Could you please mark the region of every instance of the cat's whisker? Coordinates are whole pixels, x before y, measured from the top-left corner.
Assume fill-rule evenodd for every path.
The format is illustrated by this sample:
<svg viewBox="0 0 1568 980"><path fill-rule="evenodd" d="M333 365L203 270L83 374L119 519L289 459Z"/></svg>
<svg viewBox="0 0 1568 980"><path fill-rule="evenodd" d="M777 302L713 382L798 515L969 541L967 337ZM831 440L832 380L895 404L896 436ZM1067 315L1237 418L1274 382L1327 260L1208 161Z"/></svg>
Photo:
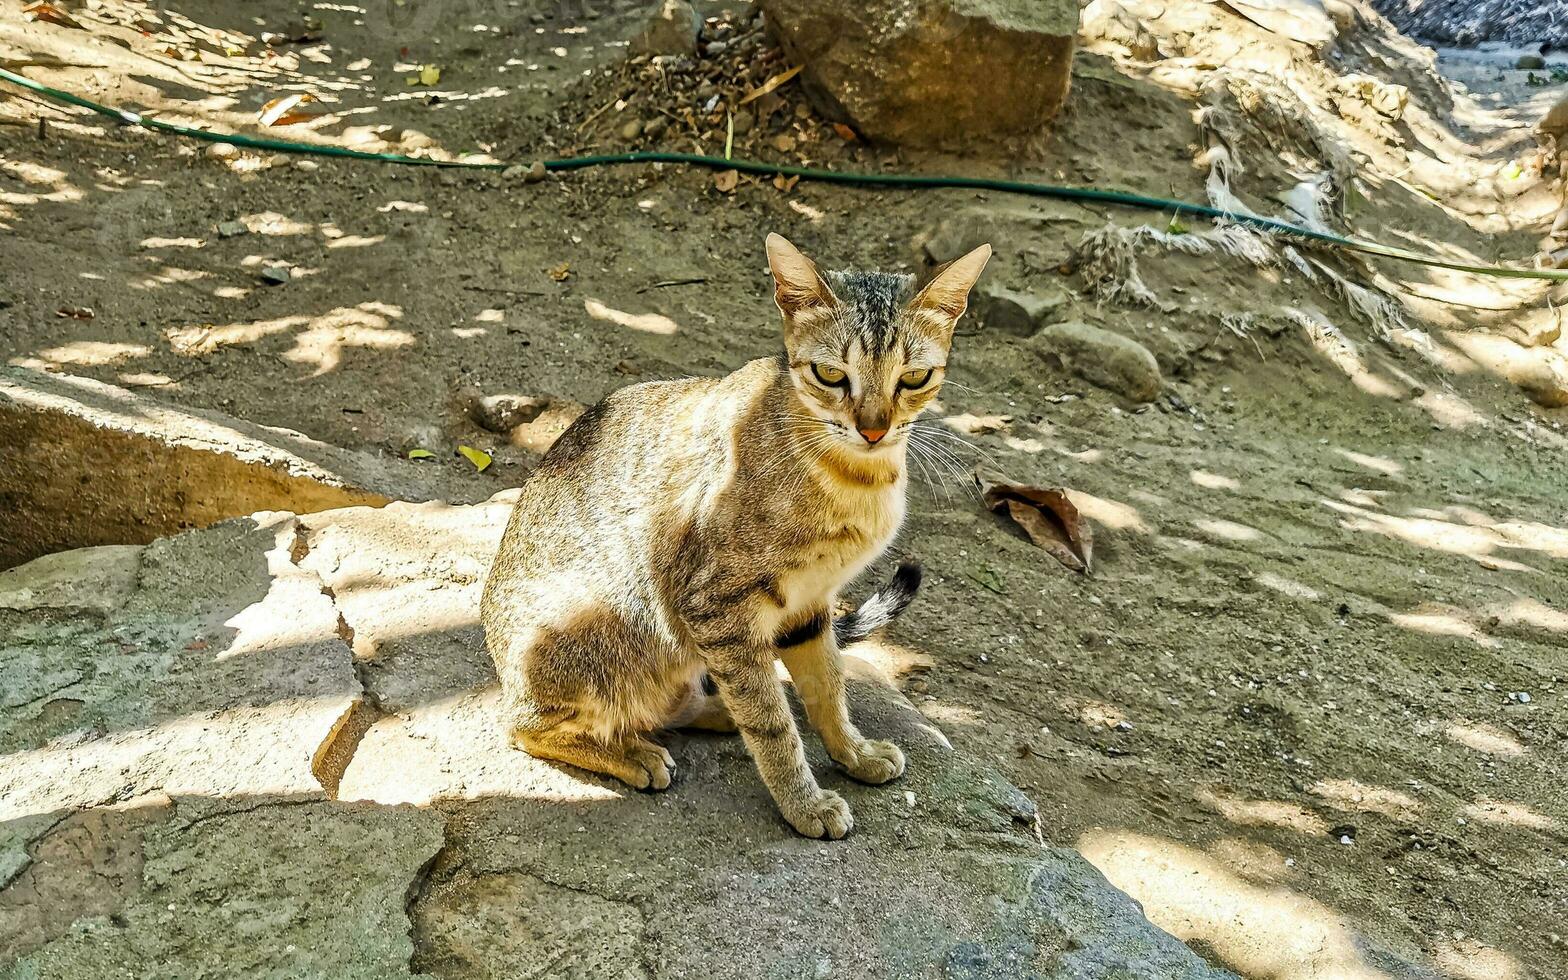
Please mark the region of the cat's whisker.
<svg viewBox="0 0 1568 980"><path fill-rule="evenodd" d="M987 462L993 465L1000 465L996 456L987 450L943 428L932 426L917 426L917 431L924 435L934 436L946 439L973 452Z"/></svg>

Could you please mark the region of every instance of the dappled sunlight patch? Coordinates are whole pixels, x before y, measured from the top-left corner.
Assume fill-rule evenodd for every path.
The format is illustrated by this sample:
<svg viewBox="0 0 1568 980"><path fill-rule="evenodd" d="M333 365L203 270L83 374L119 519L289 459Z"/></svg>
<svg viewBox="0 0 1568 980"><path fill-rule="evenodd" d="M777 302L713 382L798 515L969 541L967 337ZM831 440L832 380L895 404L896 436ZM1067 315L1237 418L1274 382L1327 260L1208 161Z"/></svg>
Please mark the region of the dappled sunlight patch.
<svg viewBox="0 0 1568 980"><path fill-rule="evenodd" d="M1434 952L1435 964L1447 974L1460 980L1521 980L1522 975L1518 964L1512 956L1494 947L1484 945L1469 937L1458 940L1442 940Z"/></svg>
<svg viewBox="0 0 1568 980"><path fill-rule="evenodd" d="M920 713L939 725L953 725L968 726L978 724L981 720L979 713L971 707L933 700L919 702L916 706Z"/></svg>
<svg viewBox="0 0 1568 980"><path fill-rule="evenodd" d="M1357 487L1342 490L1340 494L1341 499L1356 506L1366 508L1381 508L1383 504L1383 498L1389 495L1387 491L1369 490Z"/></svg>
<svg viewBox="0 0 1568 980"><path fill-rule="evenodd" d="M148 237L139 243L140 247L146 249L184 248L199 248L204 246L204 240L191 237L170 238L160 237Z"/></svg>
<svg viewBox="0 0 1568 980"><path fill-rule="evenodd" d="M1407 390L1372 371L1366 364L1356 345L1335 326L1317 315L1299 310L1291 310L1292 317L1301 325L1310 344L1328 361L1346 375L1358 388L1371 395L1401 400L1408 394Z"/></svg>
<svg viewBox="0 0 1568 980"><path fill-rule="evenodd" d="M243 216L238 219L253 234L275 237L297 236L310 234L315 231L315 226L309 223L290 218L278 212L272 211L264 211Z"/></svg>
<svg viewBox="0 0 1568 980"><path fill-rule="evenodd" d="M1261 571L1253 574L1253 580L1267 588L1293 598L1309 601L1317 601L1322 597L1319 591L1303 583L1266 571Z"/></svg>
<svg viewBox="0 0 1568 980"><path fill-rule="evenodd" d="M1489 615L1496 617L1501 625L1514 626L1526 626L1555 632L1568 633L1568 612L1555 609L1531 598L1521 598L1505 606L1493 607Z"/></svg>
<svg viewBox="0 0 1568 980"><path fill-rule="evenodd" d="M1092 464L1102 462L1105 454L1102 449L1092 448L1074 452L1057 446L1056 453L1082 463Z"/></svg>
<svg viewBox="0 0 1568 980"><path fill-rule="evenodd" d="M1511 339L1480 331L1447 331L1446 336L1450 343L1462 350L1470 359L1492 373L1518 386L1543 404L1558 405L1568 403L1568 358L1552 347L1526 347Z"/></svg>
<svg viewBox="0 0 1568 980"><path fill-rule="evenodd" d="M1347 460L1374 472L1389 476L1397 476L1403 472L1404 465L1396 461L1382 457L1358 452L1341 448L1336 448L1335 452Z"/></svg>
<svg viewBox="0 0 1568 980"><path fill-rule="evenodd" d="M1200 519L1193 522L1195 527L1207 534L1230 541L1239 542L1251 542L1261 540L1264 536L1262 532L1249 526L1224 519Z"/></svg>
<svg viewBox="0 0 1568 980"><path fill-rule="evenodd" d="M1467 401L1452 392L1431 390L1414 399L1412 403L1426 411L1433 421L1442 427L1461 431L1469 428L1486 424L1486 418Z"/></svg>
<svg viewBox="0 0 1568 980"><path fill-rule="evenodd" d="M401 316L401 309L368 301L356 307L341 307L315 317L299 315L267 320L217 326L209 324L175 328L166 331L165 335L175 353L190 355L205 354L224 346L250 344L272 335L296 331L293 346L281 355L283 359L313 367L312 377L327 373L339 366L344 348L353 347L386 350L412 345L416 339L407 331L390 328L389 319Z"/></svg>
<svg viewBox="0 0 1568 980"><path fill-rule="evenodd" d="M1386 980L1388 975L1370 965L1360 953L1361 940L1340 915L1317 901L1279 885L1254 883L1234 872L1213 855L1169 840L1132 832L1095 829L1079 837L1076 848L1117 887L1139 901L1151 922L1186 942L1204 944L1229 968L1249 977L1332 977L1336 980Z"/></svg>
<svg viewBox="0 0 1568 980"><path fill-rule="evenodd" d="M1080 704L1067 703L1064 708L1075 715L1081 724L1090 728L1115 728L1128 720L1121 708L1107 702L1096 700L1090 700Z"/></svg>
<svg viewBox="0 0 1568 980"><path fill-rule="evenodd" d="M1238 825L1280 828L1311 836L1320 836L1328 833L1329 824L1322 816L1300 805L1286 801L1248 800L1233 796L1221 789L1202 788L1193 795L1199 803Z"/></svg>
<svg viewBox="0 0 1568 980"><path fill-rule="evenodd" d="M1240 490L1240 483L1234 478L1198 469L1194 469L1189 472L1189 478L1193 484L1207 489Z"/></svg>
<svg viewBox="0 0 1568 980"><path fill-rule="evenodd" d="M1466 805L1460 811L1462 815L1470 820L1495 826L1520 828L1536 830L1554 830L1558 823L1552 818L1538 812L1526 804L1482 798Z"/></svg>
<svg viewBox="0 0 1568 980"><path fill-rule="evenodd" d="M1427 517L1403 517L1375 512L1350 504L1325 498L1320 503L1342 515L1341 526L1344 530L1371 532L1427 549L1470 557L1490 567L1516 571L1536 571L1528 565L1495 556L1494 552L1505 549L1537 551L1558 558L1568 557L1568 531L1543 524L1514 522L1488 525L1459 524Z"/></svg>
<svg viewBox="0 0 1568 980"><path fill-rule="evenodd" d="M1151 532L1138 509L1128 504L1097 496L1078 490L1066 490L1067 495L1081 515L1097 523L1117 530L1129 530L1146 534Z"/></svg>
<svg viewBox="0 0 1568 980"><path fill-rule="evenodd" d="M1342 811L1376 813L1396 820L1407 821L1414 820L1423 805L1408 793L1347 779L1320 780L1313 785L1311 791L1331 806Z"/></svg>
<svg viewBox="0 0 1568 980"><path fill-rule="evenodd" d="M1456 722L1445 728L1444 735L1452 742L1485 754L1509 758L1519 757L1526 753L1526 748L1511 734L1496 726L1482 722Z"/></svg>
<svg viewBox="0 0 1568 980"><path fill-rule="evenodd" d="M64 345L37 352L37 356L52 364L78 366L103 366L119 364L129 359L144 357L152 352L145 345L119 342L91 341L75 341Z"/></svg>
<svg viewBox="0 0 1568 980"><path fill-rule="evenodd" d="M635 314L610 307L595 299L589 298L584 301L585 312L594 319L612 323L644 332L668 336L677 333L680 327L675 321L661 314L651 313Z"/></svg>
<svg viewBox="0 0 1568 980"><path fill-rule="evenodd" d="M1498 641L1488 636L1474 624L1463 610L1438 604L1425 604L1412 611L1404 613L1388 613L1387 617L1391 623L1404 629L1435 636L1449 636L1467 639L1485 648L1494 648L1498 646Z"/></svg>
<svg viewBox="0 0 1568 980"><path fill-rule="evenodd" d="M1285 855L1273 847L1246 838L1228 837L1209 845L1208 850L1215 860L1223 864L1233 871L1255 882L1280 883L1292 876Z"/></svg>

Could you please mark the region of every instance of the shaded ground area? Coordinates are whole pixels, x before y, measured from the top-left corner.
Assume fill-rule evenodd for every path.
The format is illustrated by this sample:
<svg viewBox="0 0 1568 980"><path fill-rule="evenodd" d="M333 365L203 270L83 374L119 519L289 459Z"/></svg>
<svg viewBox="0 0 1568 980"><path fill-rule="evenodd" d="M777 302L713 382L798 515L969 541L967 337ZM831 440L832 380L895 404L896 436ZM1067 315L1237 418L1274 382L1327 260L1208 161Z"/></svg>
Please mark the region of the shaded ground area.
<svg viewBox="0 0 1568 980"><path fill-rule="evenodd" d="M1249 976L1551 977L1562 960L1564 914L1563 643L1568 631L1562 408L1548 408L1564 355L1555 291L1411 266L1368 265L1268 244L1250 260L1169 217L959 192L867 192L746 180L725 194L707 173L650 167L595 170L533 184L491 176L243 154L228 161L6 94L0 106L0 344L15 365L83 375L371 455L432 449L429 466L475 501L517 482L535 452L477 426L460 407L468 387L586 405L629 381L727 371L777 345L760 238L776 229L831 265L913 270L981 237L997 244L990 284L1037 300L1022 330L989 298L960 336L941 414L953 420L952 459L933 453L898 550L925 561L929 591L886 641L887 665L925 719L1036 802L1045 841L1076 849L1204 958ZM735 138L736 154L855 167L958 171L1117 187L1198 201L1225 192L1270 215L1326 199L1330 226L1466 260L1528 262L1561 203L1527 129L1562 93L1492 66L1447 83L1431 55L1392 34L1364 7L1323 56L1215 5L1103 4L1088 9L1071 108L1055 134L1004 159L900 155L844 140L788 87ZM0 16L0 63L74 91L192 123L253 131L260 106L287 91L313 91L330 115L276 132L343 145L518 159L635 145L723 151L728 107L751 85L720 52L663 74L622 62L642 15L631 3L561 13L483 3L312 9L308 25L290 4L105 5L75 13L82 31ZM1072 577L975 501L965 471L982 460L1021 480L1069 487L1098 532L1096 574ZM1136 340L1157 360L1165 389L1153 405L1135 405L1070 373L1033 333L1038 324L1078 321ZM435 872L412 903L415 921L536 901L538 868L514 861L480 883ZM7 696L29 745L86 726L67 717L84 681L65 673L59 686ZM374 894L435 854L432 811L390 808L401 850ZM415 968L463 977L470 935L447 925L416 930ZM687 752L755 797L739 748L699 744ZM759 868L796 853L759 808L751 825ZM574 894L584 919L647 929L596 891ZM396 676L395 659L352 640L364 680ZM1143 239L1132 251L1084 246L1146 223L1170 240ZM740 44L753 26L738 2L708 37ZM630 802L533 809L555 825ZM380 819L303 804L277 821ZM414 728L446 702L407 708L389 694L382 708ZM475 803L441 808L449 826L492 818ZM460 442L495 454L483 474L452 452ZM472 665L477 639L460 634L440 648ZM406 84L424 64L442 69L435 85ZM307 39L269 49L263 30ZM147 724L105 717L106 732ZM529 847L533 824L507 830Z"/></svg>

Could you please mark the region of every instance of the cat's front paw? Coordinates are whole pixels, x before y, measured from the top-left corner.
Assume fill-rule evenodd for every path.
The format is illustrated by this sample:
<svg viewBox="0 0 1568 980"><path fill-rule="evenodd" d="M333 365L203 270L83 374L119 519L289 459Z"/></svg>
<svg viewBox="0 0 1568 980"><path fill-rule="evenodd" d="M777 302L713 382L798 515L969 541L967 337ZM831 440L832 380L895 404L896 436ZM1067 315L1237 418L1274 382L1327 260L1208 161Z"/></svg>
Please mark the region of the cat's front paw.
<svg viewBox="0 0 1568 980"><path fill-rule="evenodd" d="M842 797L832 791L818 791L818 796L805 802L780 807L782 814L795 830L805 837L817 839L824 838L838 840L846 836L853 827L853 819L849 807Z"/></svg>
<svg viewBox="0 0 1568 980"><path fill-rule="evenodd" d="M905 758L901 750L891 742L865 739L854 746L852 757L840 761L849 775L860 782L876 785L888 782L901 776L905 770Z"/></svg>

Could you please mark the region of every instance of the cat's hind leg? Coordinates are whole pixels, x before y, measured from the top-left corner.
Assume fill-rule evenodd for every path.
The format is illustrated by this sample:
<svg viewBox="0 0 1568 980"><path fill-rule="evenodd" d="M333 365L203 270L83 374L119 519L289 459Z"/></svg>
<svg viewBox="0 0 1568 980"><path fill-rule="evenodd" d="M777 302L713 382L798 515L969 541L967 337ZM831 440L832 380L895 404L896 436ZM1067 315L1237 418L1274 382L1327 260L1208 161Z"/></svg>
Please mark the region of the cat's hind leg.
<svg viewBox="0 0 1568 980"><path fill-rule="evenodd" d="M537 758L563 763L614 777L636 789L657 791L668 789L677 770L673 759L664 748L644 738L631 736L615 740L605 740L573 727L524 724L512 729L512 744Z"/></svg>

